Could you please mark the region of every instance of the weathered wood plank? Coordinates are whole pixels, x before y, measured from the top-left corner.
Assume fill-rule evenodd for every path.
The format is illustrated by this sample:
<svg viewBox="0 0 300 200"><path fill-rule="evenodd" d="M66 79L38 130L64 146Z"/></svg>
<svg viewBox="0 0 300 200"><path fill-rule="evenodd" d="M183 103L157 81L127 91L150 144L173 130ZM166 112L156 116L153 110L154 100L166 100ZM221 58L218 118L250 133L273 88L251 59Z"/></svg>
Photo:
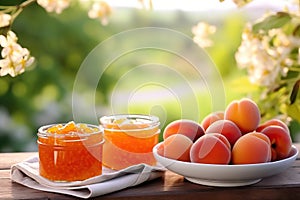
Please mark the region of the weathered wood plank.
<svg viewBox="0 0 300 200"><path fill-rule="evenodd" d="M263 194L262 191L272 193L271 197L275 195L282 195L294 191L294 187L300 189L300 183L299 174L300 174L299 159L296 164L299 166L293 167L279 175L264 179L259 183L252 186L233 188L220 188L204 186L191 183L187 181L181 176L169 171L168 170L163 178L146 183L139 186L110 194L99 197L99 199L112 199L119 198L126 199L128 198L135 199L143 197L149 199L153 198L158 199L165 199L177 197L179 199L186 199L186 196L193 194L199 197L198 195L204 196L209 199L209 194L213 195L217 199L223 196L232 197L239 197L245 192L250 193ZM61 195L53 193L40 192L20 185L16 183L12 183L9 177L9 170L0 170L0 177L1 186L0 191L0 199L27 199L29 194L31 199L70 199L71 197L65 195ZM191 200L196 198L191 196ZM271 199L273 198L266 198Z"/></svg>
<svg viewBox="0 0 300 200"><path fill-rule="evenodd" d="M201 198L202 199L246 199L300 199L300 154L292 167L280 174L264 179L260 182L252 186L223 188L217 187L212 187L194 184L187 181L181 176L169 171L165 173L164 177L142 184L138 186L95 198L93 199L120 199L124 200L129 199L144 199L148 200L156 199L160 200L173 199L187 199L192 200ZM6 153L0 154L0 200L5 199L56 199L61 200L74 199L73 197L59 194L39 191L25 187L10 180L10 166L25 159L37 154L35 151L30 153ZM295 145L300 150L300 143Z"/></svg>
<svg viewBox="0 0 300 200"><path fill-rule="evenodd" d="M11 165L15 164L16 163L20 162L32 156L37 155L37 152L28 152L24 153L1 153L0 156L0 169L10 169Z"/></svg>

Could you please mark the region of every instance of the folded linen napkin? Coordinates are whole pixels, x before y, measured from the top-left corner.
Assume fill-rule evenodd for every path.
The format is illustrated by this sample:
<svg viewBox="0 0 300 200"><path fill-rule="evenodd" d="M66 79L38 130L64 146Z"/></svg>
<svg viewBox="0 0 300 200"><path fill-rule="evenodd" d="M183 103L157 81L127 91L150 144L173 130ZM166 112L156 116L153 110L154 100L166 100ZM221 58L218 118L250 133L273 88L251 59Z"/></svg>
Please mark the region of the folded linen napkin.
<svg viewBox="0 0 300 200"><path fill-rule="evenodd" d="M103 171L102 175L91 178L83 181L65 182L54 182L40 176L39 173L39 165L38 158L39 157L35 156L16 164L11 167L11 180L18 183L31 188L43 191L52 192L70 195L82 198L88 198L103 195L130 187L135 186L142 183L162 176L164 168L160 166L151 166L144 164L135 165L119 171L112 170L107 168L103 167Z"/></svg>

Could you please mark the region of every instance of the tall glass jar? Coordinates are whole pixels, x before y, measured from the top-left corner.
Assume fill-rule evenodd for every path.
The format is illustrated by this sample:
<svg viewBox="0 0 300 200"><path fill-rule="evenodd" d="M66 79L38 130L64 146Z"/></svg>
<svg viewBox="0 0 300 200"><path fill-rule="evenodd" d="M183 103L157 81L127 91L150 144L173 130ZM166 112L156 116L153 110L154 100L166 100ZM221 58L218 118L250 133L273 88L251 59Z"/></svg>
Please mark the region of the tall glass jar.
<svg viewBox="0 0 300 200"><path fill-rule="evenodd" d="M160 125L159 118L155 116L145 115L141 115L125 114L123 115L118 115L104 116L100 118L100 123L104 129L104 135L105 143L103 147L103 165L112 169L118 170L134 165L138 164L143 163L151 165L155 165L156 161L153 155L152 150L154 146L158 143L160 130L159 125Z"/></svg>
<svg viewBox="0 0 300 200"><path fill-rule="evenodd" d="M67 123L69 124L56 124L43 126L38 129L38 141L37 139L39 156L39 171L41 176L53 181L78 181L88 179L88 178L102 174L102 152L104 140L103 139L103 129L98 126L83 124Z"/></svg>

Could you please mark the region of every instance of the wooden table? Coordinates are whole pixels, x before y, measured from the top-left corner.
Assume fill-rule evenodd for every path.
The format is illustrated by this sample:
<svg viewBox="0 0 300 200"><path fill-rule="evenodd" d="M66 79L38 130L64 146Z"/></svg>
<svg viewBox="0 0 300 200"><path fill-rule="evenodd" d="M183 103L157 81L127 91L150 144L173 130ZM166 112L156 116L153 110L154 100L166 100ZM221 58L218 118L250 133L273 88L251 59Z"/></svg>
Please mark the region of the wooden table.
<svg viewBox="0 0 300 200"><path fill-rule="evenodd" d="M278 175L263 179L262 181L254 185L241 187L233 187L227 188L203 186L191 183L187 181L181 176L173 173L169 171L165 172L163 177L140 185L135 187L126 189L121 191L98 197L92 199L120 199L124 200L129 199L166 199L182 199L186 200L201 199L231 199L260 199L300 199L300 159L299 156L293 166L284 172ZM53 193L42 192L25 187L10 180L10 166L27 158L36 154L37 153L2 153L0 156L0 199L53 199L57 200L62 199L75 199L74 197ZM300 150L300 142L294 145Z"/></svg>

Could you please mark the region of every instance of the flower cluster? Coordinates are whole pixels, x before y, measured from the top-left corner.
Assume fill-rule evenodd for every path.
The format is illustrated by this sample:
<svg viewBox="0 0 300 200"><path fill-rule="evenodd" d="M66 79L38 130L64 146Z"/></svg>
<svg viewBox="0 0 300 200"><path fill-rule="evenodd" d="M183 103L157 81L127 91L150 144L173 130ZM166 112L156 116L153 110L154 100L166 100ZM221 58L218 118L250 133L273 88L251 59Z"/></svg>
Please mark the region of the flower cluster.
<svg viewBox="0 0 300 200"><path fill-rule="evenodd" d="M250 94L258 103L262 111L262 118L267 119L272 117L276 117L288 123L294 120L300 122L300 104L294 102L299 102L297 97L300 89L300 16L299 12L293 12L284 7L283 11L274 13L268 12L256 21L247 23L244 29L241 37L242 41L235 54L235 58L237 65L240 69L246 70L249 78L249 82L257 86L257 91ZM216 32L215 27L204 22L200 22L197 26L193 27L192 31L194 35L194 40L200 47L204 48L213 45L213 41L209 37ZM251 0L234 0L233 2L239 7L251 2ZM292 2L299 6L299 0Z"/></svg>
<svg viewBox="0 0 300 200"><path fill-rule="evenodd" d="M26 0L19 5L13 6L0 6L0 45L1 55L2 59L0 59L0 76L4 76L8 74L13 77L18 75L24 72L34 61L34 57L31 56L29 51L27 48L23 48L17 41L18 39L15 33L10 29L14 21L24 8L34 3L44 8L48 12L54 12L57 14L61 13L71 5L71 0ZM111 13L111 9L109 5L104 1L95 1L88 12L88 16L93 19L99 19L105 26L108 22L108 18Z"/></svg>
<svg viewBox="0 0 300 200"><path fill-rule="evenodd" d="M216 26L209 24L206 22L200 21L196 26L192 27L192 32L194 35L193 41L199 46L203 48L205 48L209 47L213 45L213 41L210 37L216 32ZM247 4L253 0L233 0L234 3L239 7L243 6ZM220 0L220 2L223 2L225 0Z"/></svg>
<svg viewBox="0 0 300 200"><path fill-rule="evenodd" d="M194 35L194 39L193 37L194 42L200 46L200 47L204 48L209 47L213 45L213 41L210 38L210 36L216 32L216 27L205 22L199 22L197 25L192 28L192 32Z"/></svg>
<svg viewBox="0 0 300 200"><path fill-rule="evenodd" d="M296 71L300 70L294 68L300 65L300 53L299 49L300 45L300 36L289 31L285 31L285 29L293 29L299 25L296 21L290 20L291 23L285 25L286 27L273 28L266 30L260 30L256 33L253 29L253 24L248 23L242 34L242 42L235 56L238 66L243 69L247 69L251 82L257 84L271 88L278 87L287 76L290 71L296 70ZM271 16L275 16L278 14L272 14L268 16L265 16L263 20Z"/></svg>
<svg viewBox="0 0 300 200"><path fill-rule="evenodd" d="M108 21L108 17L111 13L111 9L109 5L105 2L103 1L99 1L101 2L95 2L92 6L88 13L88 16L92 19L99 19L103 25L107 25Z"/></svg>
<svg viewBox="0 0 300 200"><path fill-rule="evenodd" d="M260 95L258 97L257 101L261 102L261 106L263 110L267 110L272 109L273 115L282 116L288 121L292 119L300 121L299 113L300 109L299 105L294 103L297 101L297 94L299 89L300 71L300 15L297 13L286 10L286 11L274 13L268 13L256 22L247 24L242 34L242 42L235 55L236 60L239 68L247 70L250 82L257 85L259 88ZM269 110L267 114L271 114Z"/></svg>
<svg viewBox="0 0 300 200"><path fill-rule="evenodd" d="M59 14L65 9L69 7L71 0L37 0L37 2L40 6L44 7L47 12L57 12L55 13Z"/></svg>
<svg viewBox="0 0 300 200"><path fill-rule="evenodd" d="M24 72L27 67L31 65L34 61L34 57L30 56L30 52L28 50L17 43L18 38L16 36L14 32L11 31L10 30L5 38L3 35L0 35L0 46L2 47L1 56L4 58L0 60L0 76L4 76L8 74L14 77Z"/></svg>

